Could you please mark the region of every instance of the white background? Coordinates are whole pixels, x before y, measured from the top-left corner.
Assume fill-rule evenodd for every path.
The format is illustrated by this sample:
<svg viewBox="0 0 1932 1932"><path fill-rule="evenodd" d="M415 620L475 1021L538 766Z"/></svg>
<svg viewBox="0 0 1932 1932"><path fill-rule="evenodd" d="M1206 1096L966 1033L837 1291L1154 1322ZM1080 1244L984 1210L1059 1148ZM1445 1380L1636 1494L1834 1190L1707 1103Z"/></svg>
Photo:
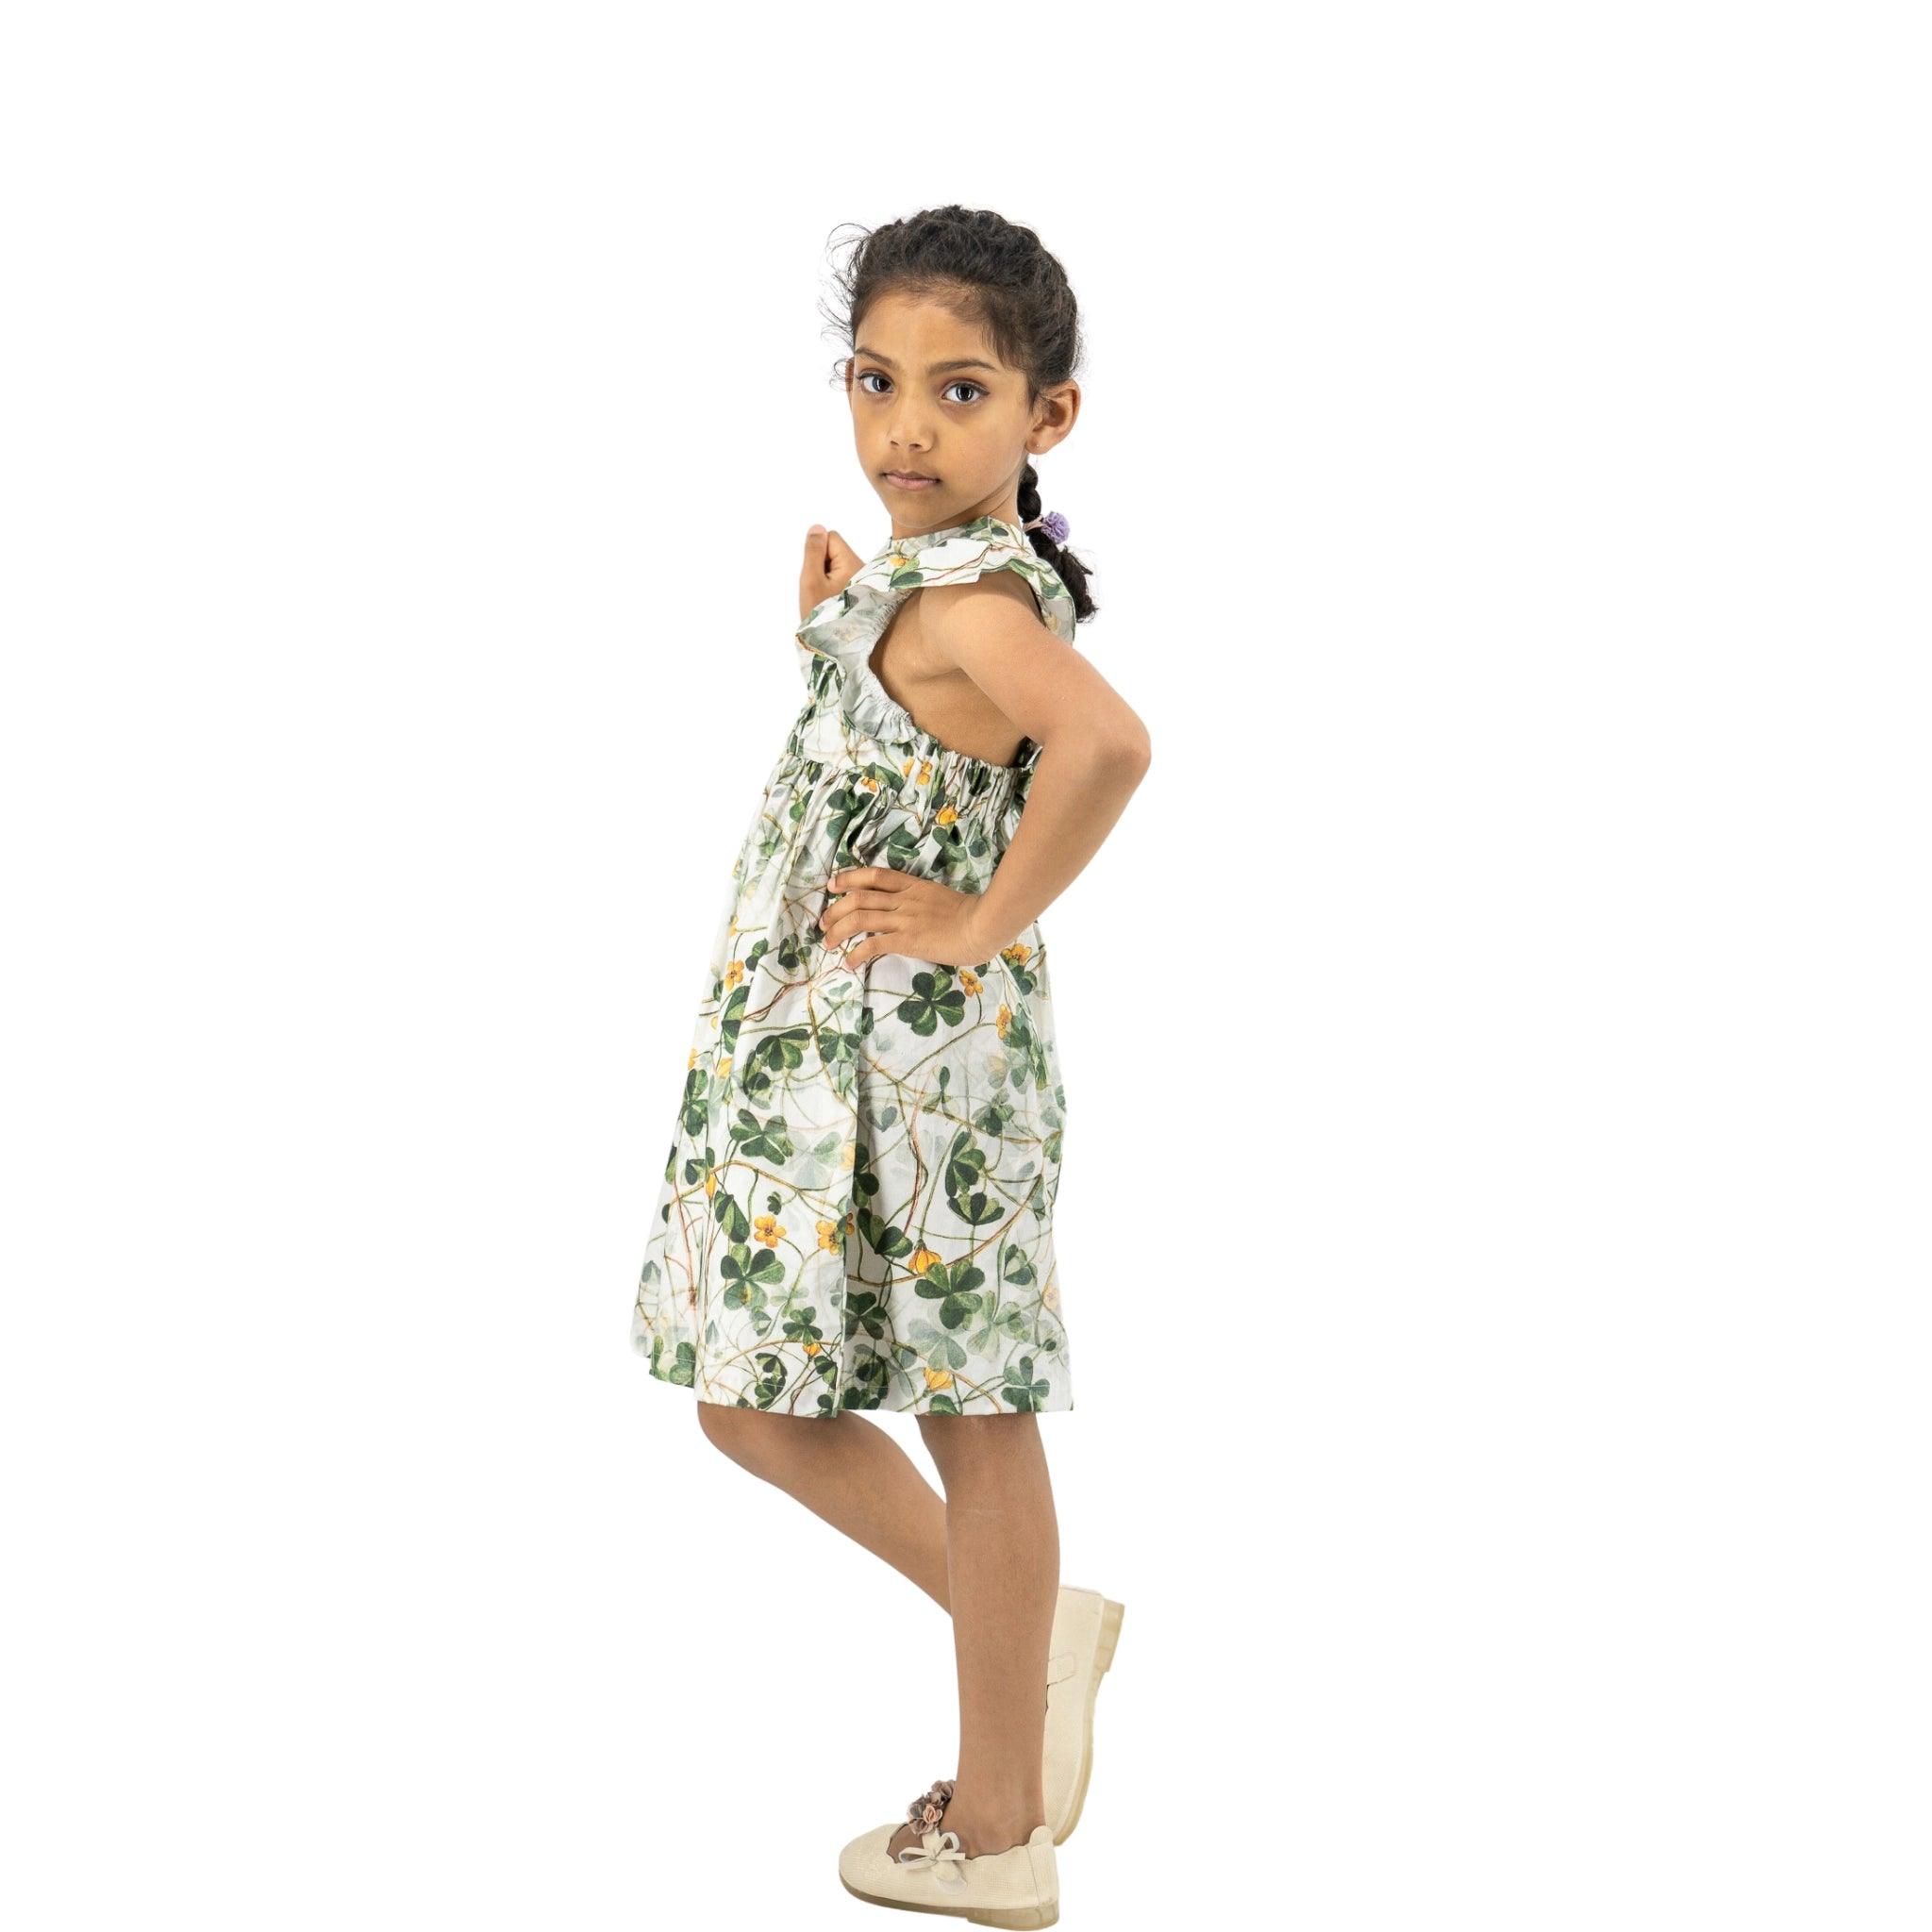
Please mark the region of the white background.
<svg viewBox="0 0 1932 1932"><path fill-rule="evenodd" d="M708 940L745 816L801 698L791 639L804 527L825 519L869 556L889 526L854 457L822 307L836 233L956 199L1033 225L1067 266L1089 326L1084 415L1043 471L1104 608L1080 645L1150 724L1155 764L1106 848L1049 913L1070 1112L1058 1237L1079 1407L1046 1419L1067 1577L1126 1603L1084 1822L1059 1856L1067 1925L1270 1911L1300 1928L1922 1927L1928 1922L1927 1249L1927 73L1905 7L1547 7L824 11L672 23L635 8L385 6L13 9L0 43L0 765L5 899L4 1917L22 1927L855 1925L836 1850L954 1765L949 1632L913 1587L713 1451L625 1337Z"/></svg>

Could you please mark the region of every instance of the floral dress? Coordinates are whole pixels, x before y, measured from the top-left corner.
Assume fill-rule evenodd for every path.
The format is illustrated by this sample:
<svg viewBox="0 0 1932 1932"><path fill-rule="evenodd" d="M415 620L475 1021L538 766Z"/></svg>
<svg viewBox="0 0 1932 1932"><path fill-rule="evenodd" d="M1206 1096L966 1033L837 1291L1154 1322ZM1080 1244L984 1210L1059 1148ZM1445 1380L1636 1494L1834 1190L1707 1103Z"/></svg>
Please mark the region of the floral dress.
<svg viewBox="0 0 1932 1932"><path fill-rule="evenodd" d="M1064 583L1014 523L983 517L886 545L796 630L808 694L741 845L712 951L631 1324L632 1340L655 1376L714 1403L821 1418L850 1408L950 1413L1048 1411L1074 1406L1052 1229L1066 1104L1058 1060L1044 940L1036 921L996 956L967 967L890 953L847 966L816 930L835 871L882 865L974 893L984 891L1018 825L1040 747L1028 740L1015 763L998 766L941 743L891 697L868 663L874 645L909 592L1011 569L1029 584L1044 624L1071 643L1075 608Z"/></svg>

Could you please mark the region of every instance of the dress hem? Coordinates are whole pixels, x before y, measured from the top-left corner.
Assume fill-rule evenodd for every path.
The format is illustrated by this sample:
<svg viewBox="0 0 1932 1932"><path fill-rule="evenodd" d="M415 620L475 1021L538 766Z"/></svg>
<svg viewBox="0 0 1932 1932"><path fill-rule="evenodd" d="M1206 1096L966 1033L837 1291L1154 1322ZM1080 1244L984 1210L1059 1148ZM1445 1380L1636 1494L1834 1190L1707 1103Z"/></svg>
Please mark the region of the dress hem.
<svg viewBox="0 0 1932 1932"><path fill-rule="evenodd" d="M957 1411L936 1408L929 1401L920 1400L897 1404L880 1402L842 1405L827 1410L815 1407L803 1410L759 1409L758 1404L705 1394L693 1382L680 1378L661 1365L653 1365L645 1349L633 1350L641 1357L651 1377L665 1386L688 1390L696 1401L711 1406L796 1416L808 1421L831 1420L847 1411L945 1415L956 1412L963 1416L1041 1414L1071 1411L1076 1405L1070 1392L1063 1401L1050 1401L1024 1408L987 1403Z"/></svg>

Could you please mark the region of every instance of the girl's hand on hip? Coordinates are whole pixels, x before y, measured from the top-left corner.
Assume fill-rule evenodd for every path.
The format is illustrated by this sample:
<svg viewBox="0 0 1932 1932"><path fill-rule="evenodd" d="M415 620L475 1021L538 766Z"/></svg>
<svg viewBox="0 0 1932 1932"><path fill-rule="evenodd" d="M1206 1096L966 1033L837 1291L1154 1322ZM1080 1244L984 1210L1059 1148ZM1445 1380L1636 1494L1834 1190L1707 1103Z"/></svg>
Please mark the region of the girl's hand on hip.
<svg viewBox="0 0 1932 1932"><path fill-rule="evenodd" d="M840 897L822 917L821 929L827 946L846 944L858 933L868 934L843 953L844 964L857 964L886 954L901 954L941 965L973 965L990 960L1008 941L987 931L979 897L886 866L849 867L832 875L827 888Z"/></svg>
<svg viewBox="0 0 1932 1932"><path fill-rule="evenodd" d="M818 604L842 590L864 562L836 531L815 525L808 532L799 586L801 625Z"/></svg>

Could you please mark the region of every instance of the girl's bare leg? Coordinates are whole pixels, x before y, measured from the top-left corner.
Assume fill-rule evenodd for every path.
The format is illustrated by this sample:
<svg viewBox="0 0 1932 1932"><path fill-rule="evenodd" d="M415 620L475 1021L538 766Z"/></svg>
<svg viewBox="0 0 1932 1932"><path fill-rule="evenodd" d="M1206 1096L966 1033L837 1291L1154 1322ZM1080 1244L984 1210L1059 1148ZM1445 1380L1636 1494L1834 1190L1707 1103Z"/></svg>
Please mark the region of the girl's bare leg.
<svg viewBox="0 0 1932 1932"><path fill-rule="evenodd" d="M813 1512L875 1554L950 1610L945 1503L887 1431L850 1409L831 1418L790 1416L700 1400L695 1406L706 1436L741 1467L792 1495Z"/></svg>
<svg viewBox="0 0 1932 1932"><path fill-rule="evenodd" d="M944 1820L970 1857L1022 1843L1045 1818L1041 1781L1047 1657L1058 1585L1058 1529L1042 1444L1034 1415L919 1416L922 1436L945 1485L942 1500L886 1431L852 1410L831 1418L788 1416L700 1401L696 1405L704 1433L740 1465L790 1494L912 1580L952 1614L959 1702L959 1766ZM919 1838L908 1823L896 1830L887 1848L891 1856ZM931 1778L922 1768L905 1793L908 1799Z"/></svg>
<svg viewBox="0 0 1932 1932"><path fill-rule="evenodd" d="M945 1519L959 1704L959 1767L942 1827L957 1832L968 1857L1023 1844L1045 1817L1041 1775L1048 1652L1058 1593L1059 1557L1057 1517L1037 1417L1022 1411L1011 1415L919 1416L920 1429L946 1487ZM890 1857L917 1840L917 1831L906 1823L887 1844Z"/></svg>

